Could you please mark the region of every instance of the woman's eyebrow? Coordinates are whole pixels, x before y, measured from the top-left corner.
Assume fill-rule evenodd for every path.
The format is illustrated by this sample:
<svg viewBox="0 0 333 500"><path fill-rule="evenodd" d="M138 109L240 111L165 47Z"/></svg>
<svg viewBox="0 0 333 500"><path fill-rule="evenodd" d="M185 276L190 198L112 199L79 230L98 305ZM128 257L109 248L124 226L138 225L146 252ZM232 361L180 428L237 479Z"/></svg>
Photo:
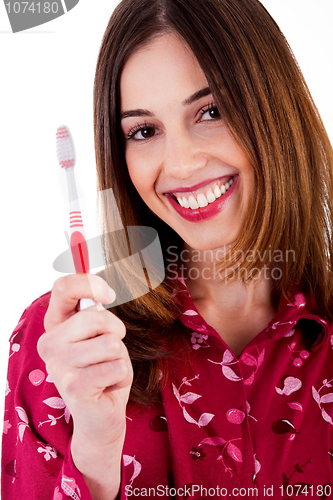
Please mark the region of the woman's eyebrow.
<svg viewBox="0 0 333 500"><path fill-rule="evenodd" d="M183 101L182 100L182 105L184 106L188 106L190 105L201 98L211 94L211 92L210 87L206 87L202 89L201 89L190 96ZM143 109L133 109L135 110L130 110L121 112L120 119L123 120L124 118L131 117L139 117L148 116L153 117L154 115L153 113L147 110Z"/></svg>
<svg viewBox="0 0 333 500"><path fill-rule="evenodd" d="M206 87L196 92L187 98L182 102L182 105L186 106L190 105L201 98L211 94L211 91L209 86Z"/></svg>
<svg viewBox="0 0 333 500"><path fill-rule="evenodd" d="M153 117L154 115L154 114L147 110L141 109L137 109L133 110L125 111L121 112L120 117L121 120L128 117L135 117L148 116Z"/></svg>

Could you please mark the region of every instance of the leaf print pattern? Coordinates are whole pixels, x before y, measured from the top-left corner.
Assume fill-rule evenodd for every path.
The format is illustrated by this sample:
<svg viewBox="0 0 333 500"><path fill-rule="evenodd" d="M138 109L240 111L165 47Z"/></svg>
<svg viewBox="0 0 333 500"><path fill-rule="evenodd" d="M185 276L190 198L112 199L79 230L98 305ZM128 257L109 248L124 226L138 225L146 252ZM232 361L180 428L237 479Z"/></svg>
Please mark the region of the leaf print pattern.
<svg viewBox="0 0 333 500"><path fill-rule="evenodd" d="M17 413L19 418L20 418L21 422L18 423L19 436L18 436L21 442L23 442L24 433L26 428L29 427L29 422L28 417L25 411L22 407L16 407L15 409Z"/></svg>
<svg viewBox="0 0 333 500"><path fill-rule="evenodd" d="M295 330L294 328L292 329L285 334L284 337L288 337L287 338L291 337L295 334Z"/></svg>
<svg viewBox="0 0 333 500"><path fill-rule="evenodd" d="M333 402L333 392L325 394L326 395L321 396L320 393L325 387L331 388L332 386L331 381L332 383L333 379L332 378L329 382L327 379L323 380L323 384L318 391L316 390L314 386L312 386L312 396L315 401L318 405L319 408L321 412L322 418L328 423L332 425L333 425L333 421L331 416L325 410L322 405L326 403L330 403Z"/></svg>
<svg viewBox="0 0 333 500"><path fill-rule="evenodd" d="M238 462L242 462L242 456L241 452L233 443L229 442L229 443L227 446L227 451L230 456L236 461Z"/></svg>
<svg viewBox="0 0 333 500"><path fill-rule="evenodd" d="M292 492L293 490L294 489L289 487L292 486L298 486L300 483L299 478L294 485L290 482L293 475L297 473L299 473L303 474L304 472L303 468L310 463L311 463L311 459L309 459L308 461L301 465L300 466L299 461L294 467L294 471L290 474L289 478L284 471L283 473L282 478L282 484L286 494L288 500L291 500L291 496L288 495L288 491L289 493L291 488ZM307 485L307 484L308 483L303 483L301 484ZM307 486L311 486L311 484L310 484ZM295 487L295 492L297 491Z"/></svg>
<svg viewBox="0 0 333 500"><path fill-rule="evenodd" d="M254 381L255 375L262 364L264 360L266 352L265 348L263 348L260 352L257 348L258 354L258 358L257 358L251 354L246 352L241 356L240 361L244 363L245 365L254 367L254 370L250 376L244 380L244 385L249 386L250 384L251 386Z"/></svg>
<svg viewBox="0 0 333 500"><path fill-rule="evenodd" d="M191 417L183 404L191 404L203 396L190 392L188 392L182 395L180 393L181 388L185 385L190 386L192 381L198 379L200 375L196 375L194 378L189 380L185 376L182 380L182 384L178 388L172 383L173 394L174 394L179 404L182 409L184 418L188 422L196 425L199 427L203 427L207 425L212 419L216 415L209 413L204 413L200 416L198 421Z"/></svg>
<svg viewBox="0 0 333 500"><path fill-rule="evenodd" d="M187 308L184 303L184 311L180 317L181 321L189 328L190 328L197 333L201 333L204 335L210 335L210 328L203 320L203 319L195 309L195 307L189 295L187 288L183 290L185 297L183 297L185 301L189 303Z"/></svg>
<svg viewBox="0 0 333 500"><path fill-rule="evenodd" d="M257 458L255 453L254 456L254 466L255 470L254 474L252 478L252 481L255 482L257 476L261 469L261 464L259 460Z"/></svg>
<svg viewBox="0 0 333 500"><path fill-rule="evenodd" d="M275 322L271 327L273 330L277 329L278 326L285 325L294 325L294 321L283 322L277 321L279 322Z"/></svg>
<svg viewBox="0 0 333 500"><path fill-rule="evenodd" d="M183 312L183 315L186 316L198 316L198 312L197 312L193 310L187 310Z"/></svg>
<svg viewBox="0 0 333 500"><path fill-rule="evenodd" d="M258 354L258 358L247 352L243 354L240 359L240 362L244 363L246 366L254 368L251 374L246 378L244 380L238 375L235 372L230 366L234 364L238 364L230 350L227 350L224 352L222 362L216 362L210 359L207 360L214 364L218 364L222 366L222 372L224 376L228 379L232 381L239 381L243 380L244 385L248 386L254 383L255 375L262 364L264 360L266 351L264 347L260 352L257 348Z"/></svg>
<svg viewBox="0 0 333 500"><path fill-rule="evenodd" d="M38 428L46 423L50 423L51 426L56 425L57 421L58 420L64 417L65 420L68 425L70 418L70 413L67 407L62 398L56 397L52 397L43 401L46 405L52 408L57 409L64 409L64 413L61 415L57 417L53 416L54 415L48 414L48 417L50 419L43 422L39 422Z"/></svg>
<svg viewBox="0 0 333 500"><path fill-rule="evenodd" d="M297 402L289 402L287 403L290 408L297 411L303 411L303 408L301 404Z"/></svg>
<svg viewBox="0 0 333 500"><path fill-rule="evenodd" d="M11 388L10 390L8 380L6 380L6 384L5 395L6 396L11 392Z"/></svg>
<svg viewBox="0 0 333 500"><path fill-rule="evenodd" d="M217 460L222 462L225 472L229 472L231 477L233 476L233 469L226 465L225 458L226 460L225 453L227 453L235 462L243 462L242 454L240 449L235 445L234 446L233 441L241 440L241 438L237 438L229 440L228 441L223 438L219 436L211 437L205 438L198 444L198 448L203 445L216 446L219 450L219 455L217 458Z"/></svg>
<svg viewBox="0 0 333 500"><path fill-rule="evenodd" d="M241 361L246 364L250 366L257 366L257 361L254 356L249 353L245 352L241 357Z"/></svg>
<svg viewBox="0 0 333 500"><path fill-rule="evenodd" d="M187 393L181 396L180 397L180 401L183 402L187 404L191 404L196 400L202 396L199 395L191 392L187 392Z"/></svg>
<svg viewBox="0 0 333 500"><path fill-rule="evenodd" d="M130 465L133 464L134 470L131 478L130 479L129 484L132 485L135 478L138 477L141 472L142 467L140 462L133 456L123 455L123 459L124 465L125 467Z"/></svg>
<svg viewBox="0 0 333 500"><path fill-rule="evenodd" d="M241 381L242 379L241 377L236 374L232 368L230 368L230 365L237 364L238 362L234 357L230 350L226 350L223 355L223 357L222 362L216 362L210 359L207 360L212 363L217 365L221 365L223 375L228 379L232 381Z"/></svg>
<svg viewBox="0 0 333 500"><path fill-rule="evenodd" d="M63 400L64 399L62 399L58 397L52 397L42 401L50 407L57 409L62 409L66 406Z"/></svg>

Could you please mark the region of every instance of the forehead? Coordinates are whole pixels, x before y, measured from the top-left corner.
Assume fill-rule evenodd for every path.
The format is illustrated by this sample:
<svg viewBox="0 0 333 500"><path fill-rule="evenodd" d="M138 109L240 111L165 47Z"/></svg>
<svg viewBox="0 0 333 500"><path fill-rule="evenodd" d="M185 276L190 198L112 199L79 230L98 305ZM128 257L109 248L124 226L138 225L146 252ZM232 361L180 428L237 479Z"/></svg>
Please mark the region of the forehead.
<svg viewBox="0 0 333 500"><path fill-rule="evenodd" d="M152 106L161 102L162 95L171 100L185 98L207 85L207 80L196 58L191 50L180 38L173 34L166 34L158 37L133 53L125 64L120 80L121 106L122 110L142 105L143 100Z"/></svg>

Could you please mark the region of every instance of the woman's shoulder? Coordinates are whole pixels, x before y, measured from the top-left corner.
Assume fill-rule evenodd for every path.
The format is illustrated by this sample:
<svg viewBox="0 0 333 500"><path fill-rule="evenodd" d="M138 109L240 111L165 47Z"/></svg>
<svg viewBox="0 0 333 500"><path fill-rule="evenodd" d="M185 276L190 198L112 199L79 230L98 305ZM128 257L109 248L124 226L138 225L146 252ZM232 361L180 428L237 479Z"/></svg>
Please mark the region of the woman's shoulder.
<svg viewBox="0 0 333 500"><path fill-rule="evenodd" d="M12 345L12 351L19 350L19 347L24 345L33 349L36 349L37 342L40 336L45 332L44 323L44 319L50 300L51 292L49 291L36 299L25 309L10 337L10 342Z"/></svg>

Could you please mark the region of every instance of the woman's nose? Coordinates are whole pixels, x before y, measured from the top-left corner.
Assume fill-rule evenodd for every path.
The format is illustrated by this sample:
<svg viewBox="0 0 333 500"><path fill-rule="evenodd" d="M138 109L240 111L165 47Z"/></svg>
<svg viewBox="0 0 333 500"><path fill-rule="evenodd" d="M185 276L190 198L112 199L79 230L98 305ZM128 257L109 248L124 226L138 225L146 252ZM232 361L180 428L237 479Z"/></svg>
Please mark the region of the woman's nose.
<svg viewBox="0 0 333 500"><path fill-rule="evenodd" d="M205 167L207 163L208 157L204 150L204 143L198 138L193 136L187 132L184 132L170 135L166 138L165 145L163 168L165 173L166 174L176 178L185 179L191 177L196 171Z"/></svg>

